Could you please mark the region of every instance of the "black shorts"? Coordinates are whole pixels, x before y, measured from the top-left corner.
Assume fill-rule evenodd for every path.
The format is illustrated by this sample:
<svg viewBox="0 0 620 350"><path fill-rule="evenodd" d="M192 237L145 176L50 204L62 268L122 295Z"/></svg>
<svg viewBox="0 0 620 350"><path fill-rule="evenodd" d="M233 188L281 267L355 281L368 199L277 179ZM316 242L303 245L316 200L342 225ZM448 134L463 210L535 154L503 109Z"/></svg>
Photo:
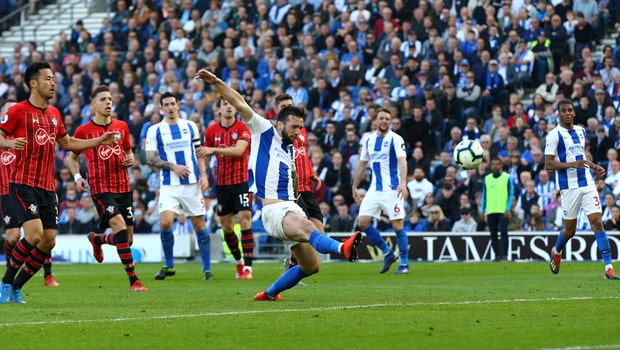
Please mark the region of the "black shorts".
<svg viewBox="0 0 620 350"><path fill-rule="evenodd" d="M24 222L35 219L41 220L44 229L58 229L58 209L57 196L55 192L42 189L21 184L16 184L10 183L10 194L13 205L19 226L23 225Z"/></svg>
<svg viewBox="0 0 620 350"><path fill-rule="evenodd" d="M310 192L301 192L299 197L297 203L304 211L309 218L314 218L322 222L323 218L322 214L320 210L319 204L314 193Z"/></svg>
<svg viewBox="0 0 620 350"><path fill-rule="evenodd" d="M251 211L252 203L252 195L249 191L247 182L233 185L221 186L216 186L216 190L218 203L217 208L217 215L222 216L232 214L236 214L241 211Z"/></svg>
<svg viewBox="0 0 620 350"><path fill-rule="evenodd" d="M92 198L98 213L101 217L100 228L104 229L109 227L109 220L119 214L123 216L126 226L134 226L134 219L132 205L132 195L129 191L128 193L106 193L92 194Z"/></svg>
<svg viewBox="0 0 620 350"><path fill-rule="evenodd" d="M1 206L0 210L0 214L3 220L5 230L15 228L19 228L20 226L18 222L17 215L15 209L16 204L11 195L2 195L0 199Z"/></svg>

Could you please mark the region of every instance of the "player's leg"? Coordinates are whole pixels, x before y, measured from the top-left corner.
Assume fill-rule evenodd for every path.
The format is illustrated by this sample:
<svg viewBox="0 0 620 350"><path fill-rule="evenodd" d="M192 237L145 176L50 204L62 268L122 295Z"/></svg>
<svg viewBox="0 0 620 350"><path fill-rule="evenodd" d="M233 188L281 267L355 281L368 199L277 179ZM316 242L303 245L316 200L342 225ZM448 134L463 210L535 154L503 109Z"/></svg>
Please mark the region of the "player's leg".
<svg viewBox="0 0 620 350"><path fill-rule="evenodd" d="M291 251L294 253L298 260L298 265L291 268L281 275L264 293L271 298L276 299L280 298L279 294L282 292L295 286L304 278L318 272L319 270L319 261L317 251L308 243L299 243L291 246Z"/></svg>
<svg viewBox="0 0 620 350"><path fill-rule="evenodd" d="M51 251L46 258L43 265L44 273L44 285L50 287L55 287L59 286L59 283L57 282L52 274L52 258Z"/></svg>
<svg viewBox="0 0 620 350"><path fill-rule="evenodd" d="M253 235L251 219L252 214L251 210L243 210L238 213L239 222L241 231L241 243L243 254L243 259L244 265L243 270L242 279L253 279L252 271L254 248L254 235Z"/></svg>
<svg viewBox="0 0 620 350"><path fill-rule="evenodd" d="M407 234L404 228L403 218L390 221L392 222L392 226L395 232L397 240L397 244L399 251L400 266L399 266L398 270L393 273L398 274L409 274L408 257L408 250L409 242Z"/></svg>
<svg viewBox="0 0 620 350"><path fill-rule="evenodd" d="M7 266L10 264L10 260L14 247L20 239L20 228L18 227L5 228L5 233L4 250L6 258Z"/></svg>
<svg viewBox="0 0 620 350"><path fill-rule="evenodd" d="M582 205L581 201L582 201L580 189L574 189L570 190L560 190L562 203L564 224L564 229L559 232L556 242L550 253L550 268L553 274L559 273L561 261L561 255L564 248L568 241L575 235L577 227L577 218Z"/></svg>
<svg viewBox="0 0 620 350"><path fill-rule="evenodd" d="M241 250L239 244L239 238L234 231L235 219L234 213L223 215L219 215L221 225L224 239L232 255L236 262L236 278L241 278L243 272L244 262L241 254Z"/></svg>
<svg viewBox="0 0 620 350"><path fill-rule="evenodd" d="M191 216L191 221L196 233L196 238L198 243L199 251L203 265L203 276L204 280L212 280L214 276L212 272L210 254L211 247L210 240L210 236L208 231L206 227L205 221L204 214L196 216Z"/></svg>
<svg viewBox="0 0 620 350"><path fill-rule="evenodd" d="M618 278L615 273L614 268L612 264L611 253L611 248L609 244L609 239L605 230L603 223L602 216L600 212L596 212L589 215L588 216L592 230L596 239L596 243L603 259L603 263L605 263L605 278L612 280L617 280Z"/></svg>
<svg viewBox="0 0 620 350"><path fill-rule="evenodd" d="M155 275L155 279L162 280L169 276L175 275L173 250L174 244L174 236L172 230L172 226L175 216L175 212L171 210L164 210L159 213L161 231L160 232L160 237L164 254L164 266L159 273Z"/></svg>
<svg viewBox="0 0 620 350"><path fill-rule="evenodd" d="M105 226L112 228L112 233L108 234L106 243L115 246L119 257L128 277L131 291L147 291L148 289L142 285L135 271L135 266L129 240L129 228L130 226L133 233L133 220L129 217L129 213L122 209L126 206L120 205L117 208L117 214L109 218ZM126 199L130 200L131 196ZM131 224L131 226L126 225Z"/></svg>

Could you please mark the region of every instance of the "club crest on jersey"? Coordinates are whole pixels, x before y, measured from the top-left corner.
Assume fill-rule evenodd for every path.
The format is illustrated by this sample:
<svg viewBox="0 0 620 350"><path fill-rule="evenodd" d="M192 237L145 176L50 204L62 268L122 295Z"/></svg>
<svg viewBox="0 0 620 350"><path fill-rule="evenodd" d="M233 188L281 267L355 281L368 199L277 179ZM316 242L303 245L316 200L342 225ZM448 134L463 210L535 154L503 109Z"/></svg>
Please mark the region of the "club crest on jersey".
<svg viewBox="0 0 620 350"><path fill-rule="evenodd" d="M55 126L53 127L58 127L58 122L56 118L52 118L52 124Z"/></svg>
<svg viewBox="0 0 620 350"><path fill-rule="evenodd" d="M0 120L0 124L5 124L8 120L8 115L5 114Z"/></svg>
<svg viewBox="0 0 620 350"><path fill-rule="evenodd" d="M33 203L28 207L28 209L30 213L30 214L34 215L38 214L38 206Z"/></svg>
<svg viewBox="0 0 620 350"><path fill-rule="evenodd" d="M8 215L4 217L3 220L6 226L7 225L10 223L10 218L11 220L10 215L9 217Z"/></svg>
<svg viewBox="0 0 620 350"><path fill-rule="evenodd" d="M0 157L0 162L1 164L6 166L11 164L16 159L16 155L12 152L7 151L3 151Z"/></svg>
<svg viewBox="0 0 620 350"><path fill-rule="evenodd" d="M237 140L238 136L238 135L237 133L233 133L231 136L233 140Z"/></svg>
<svg viewBox="0 0 620 350"><path fill-rule="evenodd" d="M114 213L115 209L114 206L108 206L106 209L107 212L111 214Z"/></svg>

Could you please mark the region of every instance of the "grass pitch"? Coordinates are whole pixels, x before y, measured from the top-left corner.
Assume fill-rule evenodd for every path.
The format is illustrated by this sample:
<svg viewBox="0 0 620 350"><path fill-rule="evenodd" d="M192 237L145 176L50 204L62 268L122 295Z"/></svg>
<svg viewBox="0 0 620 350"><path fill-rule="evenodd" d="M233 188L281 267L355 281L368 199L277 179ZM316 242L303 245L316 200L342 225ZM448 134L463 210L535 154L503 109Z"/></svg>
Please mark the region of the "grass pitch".
<svg viewBox="0 0 620 350"><path fill-rule="evenodd" d="M142 264L137 266L137 272L150 291L143 293L131 293L121 264L84 265L56 264L53 273L60 284L58 288L43 287L42 275L35 276L24 288L25 305L12 304L0 305L0 343L3 349L619 349L620 345L618 326L620 305L620 281L603 280L603 263L563 263L560 275L552 275L546 263L412 263L410 275L401 275L379 274L380 263L334 263L324 263L319 274L306 279L307 287L296 287L283 293L282 302L254 302L252 296L270 285L281 272L281 263L256 263L254 269L254 281L234 280L234 264L214 264L215 281L203 281L199 263L177 264L177 275L158 282L152 278L162 265Z"/></svg>

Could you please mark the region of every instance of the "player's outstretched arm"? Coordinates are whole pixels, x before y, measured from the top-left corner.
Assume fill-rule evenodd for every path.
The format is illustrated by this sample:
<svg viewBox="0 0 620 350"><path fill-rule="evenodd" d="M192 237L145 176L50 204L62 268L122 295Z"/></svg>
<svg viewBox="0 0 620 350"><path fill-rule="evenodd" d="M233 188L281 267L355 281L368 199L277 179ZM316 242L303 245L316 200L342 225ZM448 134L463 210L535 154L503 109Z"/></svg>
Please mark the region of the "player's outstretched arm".
<svg viewBox="0 0 620 350"><path fill-rule="evenodd" d="M201 79L205 82L212 85L222 96L227 101L234 106L242 117L244 122L248 122L252 117L254 113L241 94L228 86L219 78L211 72L205 69L202 69L197 72L195 77Z"/></svg>
<svg viewBox="0 0 620 350"><path fill-rule="evenodd" d="M77 139L66 135L58 139L57 138L57 143L66 151L79 151L95 147L102 145L108 145L112 144L117 143L120 138L120 134L113 132L105 132L100 137L89 139Z"/></svg>

